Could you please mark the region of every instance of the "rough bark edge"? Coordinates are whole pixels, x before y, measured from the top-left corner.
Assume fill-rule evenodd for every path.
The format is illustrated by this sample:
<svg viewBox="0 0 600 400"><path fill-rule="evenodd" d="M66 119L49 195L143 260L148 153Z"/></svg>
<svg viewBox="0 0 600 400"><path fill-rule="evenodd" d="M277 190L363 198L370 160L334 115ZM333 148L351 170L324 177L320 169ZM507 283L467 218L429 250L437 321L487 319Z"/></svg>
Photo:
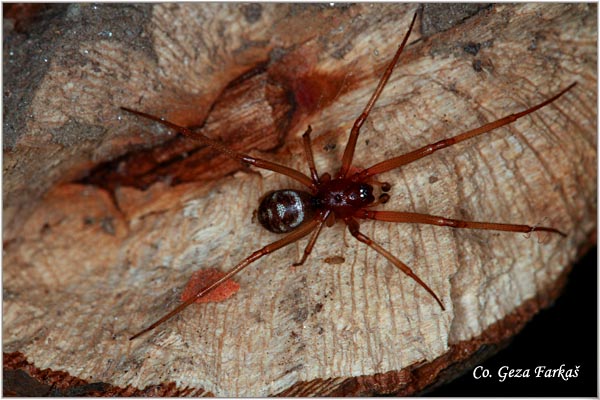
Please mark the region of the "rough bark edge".
<svg viewBox="0 0 600 400"><path fill-rule="evenodd" d="M458 377L470 369L498 352L508 345L513 337L521 331L532 317L540 311L549 307L562 293L573 265L564 270L551 288L526 302L502 320L492 325L478 337L452 345L444 355L428 363L417 364L399 371L391 371L368 376L345 378L317 379L307 382L299 382L276 395L289 397L316 396L363 396L392 395L405 396L426 393ZM214 396L212 392L207 392L200 388L179 388L173 381L140 389L129 386L124 388L100 382L92 382L73 376L66 372L47 369L41 370L27 360L26 356L20 352L3 353L3 396L60 396L121 397L140 396L147 397ZM597 241L594 234L579 253L579 258L588 252Z"/></svg>
<svg viewBox="0 0 600 400"><path fill-rule="evenodd" d="M19 352L3 353L3 374L5 378L3 385L3 396L9 397L22 396L47 397L134 397L171 397L184 396L197 397L214 395L201 389L183 388L177 388L176 384L172 382L149 386L143 389L139 389L132 387L123 388L100 382L91 382L72 376L66 372L47 369L40 370L32 363L28 362L25 355ZM12 371L23 371L27 377L8 374Z"/></svg>

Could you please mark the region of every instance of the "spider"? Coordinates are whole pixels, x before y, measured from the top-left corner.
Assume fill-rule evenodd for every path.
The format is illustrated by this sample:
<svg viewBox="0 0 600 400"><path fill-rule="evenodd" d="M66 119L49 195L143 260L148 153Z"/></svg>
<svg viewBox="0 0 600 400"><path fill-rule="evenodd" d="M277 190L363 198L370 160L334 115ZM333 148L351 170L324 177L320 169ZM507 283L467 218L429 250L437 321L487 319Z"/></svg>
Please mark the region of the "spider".
<svg viewBox="0 0 600 400"><path fill-rule="evenodd" d="M244 259L213 283L199 290L192 296L168 313L130 338L132 340L157 327L230 279L255 261L306 236L311 235L300 260L294 266L302 265L310 254L324 225L331 226L339 219L345 223L351 235L374 250L415 281L430 294L440 307L445 310L444 305L436 293L405 264L380 245L360 231L358 219L365 219L401 223L414 223L463 228L529 233L535 231L544 231L566 236L563 232L551 227L457 220L438 216L409 212L372 210L373 206L386 203L390 197L387 193L391 187L390 183L373 180L377 175L406 165L440 150L509 124L553 102L576 85L576 81L551 98L520 112L509 115L479 127L395 157L380 162L358 172L352 165L356 145L360 130L387 83L407 42L417 17L415 13L405 36L380 79L376 88L363 111L355 121L343 154L339 171L333 176L328 173L318 174L313 157L310 125L302 136L304 149L310 173L310 177L298 170L232 150L220 142L161 118L125 107L120 108L125 111L159 123L245 164L279 173L295 180L304 186L307 190L286 189L269 192L263 197L258 209L258 219L262 226L271 232L288 235L254 252ZM374 195L374 186L380 187L382 194L376 199Z"/></svg>

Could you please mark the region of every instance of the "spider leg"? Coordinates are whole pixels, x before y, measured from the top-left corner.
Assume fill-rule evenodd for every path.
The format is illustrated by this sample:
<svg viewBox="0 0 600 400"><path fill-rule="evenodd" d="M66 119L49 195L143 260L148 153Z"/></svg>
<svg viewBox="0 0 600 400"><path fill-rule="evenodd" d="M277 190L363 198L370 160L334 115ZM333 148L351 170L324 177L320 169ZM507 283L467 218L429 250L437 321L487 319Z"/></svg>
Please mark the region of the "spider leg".
<svg viewBox="0 0 600 400"><path fill-rule="evenodd" d="M440 226L447 226L457 228L491 230L528 233L536 231L544 231L559 234L566 238L566 234L554 228L548 227L537 227L525 225L484 222L468 221L451 219L432 215L407 212L385 211L375 211L363 209L354 214L355 217L382 221L404 223L419 223Z"/></svg>
<svg viewBox="0 0 600 400"><path fill-rule="evenodd" d="M303 255L300 261L293 264L294 267L302 265L310 254L323 227L323 226L331 211L328 210L323 213L317 216L316 219L319 223L313 233L303 253Z"/></svg>
<svg viewBox="0 0 600 400"><path fill-rule="evenodd" d="M415 13L409 28L403 40L393 58L388 65L375 90L363 111L354 123L342 158L342 165L338 173L338 177L342 178L346 177L352 163L354 153L359 133L361 128L388 81L397 62L406 44L411 32L417 16L417 13Z"/></svg>
<svg viewBox="0 0 600 400"><path fill-rule="evenodd" d="M236 160L252 165L256 167L273 171L289 177L296 180L313 191L316 190L315 184L308 176L294 169L272 162L245 154L237 152L227 147L218 140L211 139L202 134L150 114L124 107L119 107L124 111L155 121L174 130L183 135L199 141L205 145L210 147Z"/></svg>
<svg viewBox="0 0 600 400"><path fill-rule="evenodd" d="M310 133L311 135L312 129L310 125L309 125L306 131L302 136L303 140L305 153L311 174L312 180L315 185L317 185L320 183L313 156Z"/></svg>
<svg viewBox="0 0 600 400"><path fill-rule="evenodd" d="M352 176L351 179L355 181L363 180L369 177L383 173L413 162L419 159L429 155L436 151L488 132L511 123L522 117L534 112L556 100L576 85L576 81L562 91L550 98L530 108L518 113L512 114L492 122L486 124L478 128L471 130L450 138L444 139L435 143L427 145L421 148L397 157L386 160L372 166Z"/></svg>
<svg viewBox="0 0 600 400"><path fill-rule="evenodd" d="M389 261L396 267L414 280L428 292L437 302L443 310L445 310L444 305L432 289L426 284L406 265L378 244L359 231L359 223L352 218L345 218L344 221L347 225L350 232L356 239L372 248L387 259Z"/></svg>
<svg viewBox="0 0 600 400"><path fill-rule="evenodd" d="M283 238L268 245L256 251L239 263L222 277L207 287L199 291L193 296L149 326L131 337L130 341L149 331L155 328L182 311L197 300L218 287L239 272L255 261L268 254L298 240L313 231L320 223L316 218Z"/></svg>

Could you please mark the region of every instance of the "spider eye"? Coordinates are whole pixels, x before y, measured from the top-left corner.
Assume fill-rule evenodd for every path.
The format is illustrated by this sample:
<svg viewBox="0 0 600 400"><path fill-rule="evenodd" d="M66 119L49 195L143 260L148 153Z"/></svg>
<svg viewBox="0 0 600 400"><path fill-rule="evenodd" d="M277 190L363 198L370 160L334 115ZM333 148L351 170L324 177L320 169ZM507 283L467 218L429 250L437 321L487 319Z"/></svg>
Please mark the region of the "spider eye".
<svg viewBox="0 0 600 400"><path fill-rule="evenodd" d="M366 184L361 184L359 190L359 195L362 200L366 200L370 197L372 197L372 190L373 190L371 186Z"/></svg>
<svg viewBox="0 0 600 400"><path fill-rule="evenodd" d="M357 207L361 207L371 203L375 200L372 193L373 189L371 185L362 183L358 185L358 187L355 186L348 196L349 201L353 206Z"/></svg>

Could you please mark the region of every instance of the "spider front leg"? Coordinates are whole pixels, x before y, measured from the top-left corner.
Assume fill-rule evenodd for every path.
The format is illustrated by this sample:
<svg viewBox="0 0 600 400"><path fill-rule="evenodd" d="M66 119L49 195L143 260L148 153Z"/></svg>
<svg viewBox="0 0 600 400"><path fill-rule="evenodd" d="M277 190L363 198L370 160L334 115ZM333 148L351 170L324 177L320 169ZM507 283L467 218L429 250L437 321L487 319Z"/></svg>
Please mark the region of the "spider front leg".
<svg viewBox="0 0 600 400"><path fill-rule="evenodd" d="M394 56L388 65L375 90L360 116L355 120L347 143L342 158L342 165L338 173L337 177L340 178L346 177L351 167L356 145L361 128L371 111L375 103L381 94L390 77L407 42L417 17L417 13L415 13L408 30L402 42L398 48Z"/></svg>
<svg viewBox="0 0 600 400"><path fill-rule="evenodd" d="M361 209L353 215L358 218L371 219L381 221L404 223L417 223L458 228L504 231L528 233L538 231L542 231L556 233L566 238L566 234L557 229L549 227L537 227L525 225L485 222L457 220L426 214L406 212L388 211L377 211Z"/></svg>
<svg viewBox="0 0 600 400"><path fill-rule="evenodd" d="M360 232L358 222L352 218L345 218L344 220L351 234L359 241L366 244L383 256L396 267L414 280L428 292L438 303L442 310L445 310L444 305L432 289L419 278L409 267L367 236Z"/></svg>
<svg viewBox="0 0 600 400"><path fill-rule="evenodd" d="M352 181L363 181L368 178L400 167L411 163L419 159L430 155L437 151L486 133L509 124L550 104L560 97L575 86L578 82L574 82L554 96L538 104L523 111L509 115L479 127L449 138L441 140L435 143L429 144L416 150L407 153L378 163L351 176Z"/></svg>

